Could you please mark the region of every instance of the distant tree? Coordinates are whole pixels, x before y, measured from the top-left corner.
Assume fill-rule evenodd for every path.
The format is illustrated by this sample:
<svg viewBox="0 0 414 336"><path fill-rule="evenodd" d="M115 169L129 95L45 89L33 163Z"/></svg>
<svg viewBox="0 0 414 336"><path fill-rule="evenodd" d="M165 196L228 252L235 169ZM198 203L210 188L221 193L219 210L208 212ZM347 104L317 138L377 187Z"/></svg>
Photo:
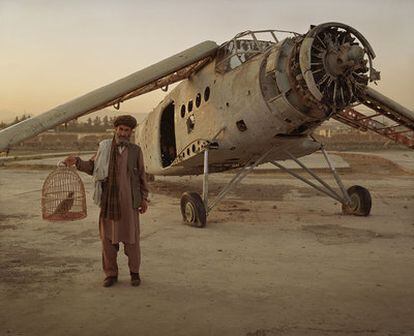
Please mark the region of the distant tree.
<svg viewBox="0 0 414 336"><path fill-rule="evenodd" d="M96 116L93 122L93 125L96 126L100 126L102 124L101 120L99 116Z"/></svg>

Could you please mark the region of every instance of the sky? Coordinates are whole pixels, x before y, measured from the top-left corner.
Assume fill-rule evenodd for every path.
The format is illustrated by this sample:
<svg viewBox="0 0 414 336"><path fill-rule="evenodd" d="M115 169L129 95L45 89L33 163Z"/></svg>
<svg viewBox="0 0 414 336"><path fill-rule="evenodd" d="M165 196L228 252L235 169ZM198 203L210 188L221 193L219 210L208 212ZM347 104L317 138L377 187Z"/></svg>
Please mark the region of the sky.
<svg viewBox="0 0 414 336"><path fill-rule="evenodd" d="M298 1L260 0L253 1L203 0L104 1L20 0L0 0L0 121L11 120L17 115L27 114L36 115L114 81L201 42L209 39L220 44L243 30L276 29L290 30L303 33L309 29L309 25L332 21L338 21L352 26L358 30L368 39L377 55L373 65L381 72L382 79L375 88L410 109L414 109L414 19L414 0L343 1L331 0ZM122 111L133 113L149 113L166 94L159 90L136 98L122 105Z"/></svg>

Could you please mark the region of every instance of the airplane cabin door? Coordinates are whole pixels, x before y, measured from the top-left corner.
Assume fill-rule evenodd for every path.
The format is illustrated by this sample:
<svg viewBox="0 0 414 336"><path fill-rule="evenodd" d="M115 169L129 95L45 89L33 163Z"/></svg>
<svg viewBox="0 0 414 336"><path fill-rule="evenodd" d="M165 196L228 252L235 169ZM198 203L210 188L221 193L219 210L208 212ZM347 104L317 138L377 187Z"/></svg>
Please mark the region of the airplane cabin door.
<svg viewBox="0 0 414 336"><path fill-rule="evenodd" d="M175 107L174 100L163 109L161 117L160 132L161 160L163 167L169 167L175 159L177 155L176 147L175 128L174 113L175 115Z"/></svg>

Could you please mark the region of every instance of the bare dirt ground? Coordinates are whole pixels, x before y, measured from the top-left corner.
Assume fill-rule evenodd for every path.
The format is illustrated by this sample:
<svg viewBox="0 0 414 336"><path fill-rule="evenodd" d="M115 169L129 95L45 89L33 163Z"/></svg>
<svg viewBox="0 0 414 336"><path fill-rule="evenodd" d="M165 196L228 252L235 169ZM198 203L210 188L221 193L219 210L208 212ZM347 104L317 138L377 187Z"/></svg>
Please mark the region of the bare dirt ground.
<svg viewBox="0 0 414 336"><path fill-rule="evenodd" d="M250 175L210 214L207 228L195 229L182 224L179 208L179 195L186 190L201 190L201 178L160 178L151 184L152 200L149 212L142 217L142 285L137 288L130 287L125 255L119 254L120 282L111 288L100 287L103 278L97 224L98 209L90 202L92 186L90 178L82 175L88 194L88 218L76 222L54 223L42 221L40 211L40 190L48 170L0 168L0 335L244 335L253 336L300 335L414 335L414 174L385 159L368 155L344 154L344 158L350 163L351 169L340 172L347 186L358 184L370 189L373 199L372 215L367 218L340 215L340 207L336 202L282 173L263 173ZM215 174L210 177L211 198L231 178L230 174ZM321 174L333 185L333 178L325 173Z"/></svg>

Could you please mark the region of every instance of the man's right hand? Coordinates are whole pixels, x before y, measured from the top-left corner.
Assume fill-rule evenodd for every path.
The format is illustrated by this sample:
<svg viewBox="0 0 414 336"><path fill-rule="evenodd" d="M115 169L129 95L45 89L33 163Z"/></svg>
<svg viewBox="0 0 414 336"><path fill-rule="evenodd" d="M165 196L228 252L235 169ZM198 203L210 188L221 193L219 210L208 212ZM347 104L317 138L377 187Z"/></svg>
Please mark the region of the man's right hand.
<svg viewBox="0 0 414 336"><path fill-rule="evenodd" d="M70 155L65 159L63 161L66 165L68 167L75 165L77 160L77 157L73 155Z"/></svg>

